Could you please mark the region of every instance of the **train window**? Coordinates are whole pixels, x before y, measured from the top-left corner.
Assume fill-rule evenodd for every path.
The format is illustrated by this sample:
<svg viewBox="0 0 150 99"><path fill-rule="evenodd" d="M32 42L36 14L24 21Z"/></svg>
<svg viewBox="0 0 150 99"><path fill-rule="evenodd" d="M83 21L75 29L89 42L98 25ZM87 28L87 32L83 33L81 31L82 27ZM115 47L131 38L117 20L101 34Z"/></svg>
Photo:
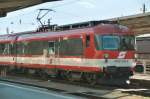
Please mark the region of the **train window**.
<svg viewBox="0 0 150 99"><path fill-rule="evenodd" d="M55 54L55 42L53 41L49 41L49 46L48 50L49 54Z"/></svg>
<svg viewBox="0 0 150 99"><path fill-rule="evenodd" d="M18 42L20 43L17 43L17 54L22 55L23 53L24 46L22 42Z"/></svg>
<svg viewBox="0 0 150 99"><path fill-rule="evenodd" d="M34 42L29 42L28 47L28 53L32 55L42 55L43 53L43 49L48 49L48 42L46 41L32 41Z"/></svg>
<svg viewBox="0 0 150 99"><path fill-rule="evenodd" d="M86 35L86 47L89 47L90 45L90 35Z"/></svg>
<svg viewBox="0 0 150 99"><path fill-rule="evenodd" d="M105 50L118 50L119 48L120 39L119 36L103 35L105 36L102 36L102 48Z"/></svg>
<svg viewBox="0 0 150 99"><path fill-rule="evenodd" d="M0 54L6 55L10 54L10 44L8 43L2 43L4 44L0 44Z"/></svg>
<svg viewBox="0 0 150 99"><path fill-rule="evenodd" d="M26 54L27 54L27 48L24 44L24 42L18 42L16 46L17 50L17 54L21 55Z"/></svg>
<svg viewBox="0 0 150 99"><path fill-rule="evenodd" d="M37 55L42 55L43 53L43 49L48 49L48 42L46 41L34 41L30 42L21 42L17 44L17 54L23 55L22 54Z"/></svg>
<svg viewBox="0 0 150 99"><path fill-rule="evenodd" d="M72 38L70 39L60 40L59 42L57 41L53 42L55 41L34 41L26 43L25 42L21 42L17 44L17 53L23 55L21 54L37 55L42 55L43 53L43 49L46 49L47 50L49 54L57 54L69 56L75 56L82 55L83 51L83 47L82 40L81 38Z"/></svg>
<svg viewBox="0 0 150 99"><path fill-rule="evenodd" d="M98 50L102 50L102 45L101 47L102 43L102 36L100 35L95 35L94 40L96 49Z"/></svg>
<svg viewBox="0 0 150 99"><path fill-rule="evenodd" d="M55 54L58 55L59 55L60 42L57 40L55 42Z"/></svg>
<svg viewBox="0 0 150 99"><path fill-rule="evenodd" d="M134 50L135 42L135 37L133 36L122 36L121 39L121 45L120 49L123 50Z"/></svg>
<svg viewBox="0 0 150 99"><path fill-rule="evenodd" d="M5 45L3 42L1 45L0 43L0 54L3 54L4 53Z"/></svg>
<svg viewBox="0 0 150 99"><path fill-rule="evenodd" d="M95 35L95 45L97 50L118 50L119 48L120 41L120 37L119 36L107 35Z"/></svg>
<svg viewBox="0 0 150 99"><path fill-rule="evenodd" d="M10 46L10 51L9 49L10 53L11 54L13 55L16 54L16 44L15 43L11 43Z"/></svg>
<svg viewBox="0 0 150 99"><path fill-rule="evenodd" d="M78 56L82 55L83 51L83 47L82 40L81 38L71 38L69 39L60 41L60 55L73 56Z"/></svg>

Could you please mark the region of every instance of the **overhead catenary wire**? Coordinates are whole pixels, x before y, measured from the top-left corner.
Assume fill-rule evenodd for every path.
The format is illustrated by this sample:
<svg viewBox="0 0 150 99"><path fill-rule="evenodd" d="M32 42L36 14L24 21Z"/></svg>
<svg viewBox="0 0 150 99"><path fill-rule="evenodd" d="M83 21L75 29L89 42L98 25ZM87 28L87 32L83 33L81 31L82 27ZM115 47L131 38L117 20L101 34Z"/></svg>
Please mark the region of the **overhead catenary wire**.
<svg viewBox="0 0 150 99"><path fill-rule="evenodd" d="M28 12L22 13L21 14L9 17L6 18L12 19L17 18L15 17L26 16L31 16L31 14L35 15L36 15L38 9L34 9L36 10L32 10ZM50 9L61 7L69 5L74 3L75 2L82 1L80 0L69 0L69 2L66 2L62 4L60 4L50 7ZM35 13L36 14L34 14L34 13Z"/></svg>
<svg viewBox="0 0 150 99"><path fill-rule="evenodd" d="M10 24L10 25L14 25L17 24L16 21L13 20L14 18L19 17L18 19L19 19L18 24L22 25L26 25L30 24L31 25L36 25L34 24L36 23L32 22L27 23L29 22L24 22L23 23L24 19L20 18L20 16L25 16L29 17L27 16L31 17L33 15L35 18L37 16L38 12L37 10L39 9L34 9L36 10L32 10L28 12L23 11L26 13L22 13L20 14L19 12L19 15L14 15L16 16L7 17L10 19L12 19L10 23ZM68 2L64 2L50 7L49 9L55 9L56 11L56 12L67 15L68 16L79 18L80 18L82 17L69 12L59 11L56 10L57 8L67 6L75 3L76 2L83 1L81 0L68 0ZM41 17L45 17L43 16L45 15L41 16ZM13 24L11 24L12 23L13 21Z"/></svg>

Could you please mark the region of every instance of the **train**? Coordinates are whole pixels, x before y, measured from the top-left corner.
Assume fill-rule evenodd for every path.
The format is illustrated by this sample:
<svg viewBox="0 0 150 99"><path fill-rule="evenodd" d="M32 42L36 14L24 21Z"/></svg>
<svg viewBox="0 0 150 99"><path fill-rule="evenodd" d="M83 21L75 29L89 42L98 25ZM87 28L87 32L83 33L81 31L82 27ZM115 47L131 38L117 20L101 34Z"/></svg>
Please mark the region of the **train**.
<svg viewBox="0 0 150 99"><path fill-rule="evenodd" d="M79 23L64 25L61 26L53 25L44 26L33 32L28 32L12 34L0 35L0 67L2 71L4 69L8 72L27 72L27 73L40 75L42 77L55 77L59 79L66 79L70 81L74 81L76 80L81 81L85 81L85 82L93 85L97 83L118 83L120 82L125 83L129 83L130 76L134 75L135 59L135 37L134 32L127 27L111 21L101 20L103 21L91 21Z"/></svg>

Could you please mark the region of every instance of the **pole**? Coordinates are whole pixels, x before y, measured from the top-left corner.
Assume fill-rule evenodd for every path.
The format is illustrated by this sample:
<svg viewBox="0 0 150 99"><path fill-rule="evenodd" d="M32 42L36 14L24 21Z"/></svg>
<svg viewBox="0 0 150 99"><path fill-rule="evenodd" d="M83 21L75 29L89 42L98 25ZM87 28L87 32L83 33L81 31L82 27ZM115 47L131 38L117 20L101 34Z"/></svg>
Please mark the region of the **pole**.
<svg viewBox="0 0 150 99"><path fill-rule="evenodd" d="M146 7L144 2L143 7L143 13L147 12L146 11Z"/></svg>

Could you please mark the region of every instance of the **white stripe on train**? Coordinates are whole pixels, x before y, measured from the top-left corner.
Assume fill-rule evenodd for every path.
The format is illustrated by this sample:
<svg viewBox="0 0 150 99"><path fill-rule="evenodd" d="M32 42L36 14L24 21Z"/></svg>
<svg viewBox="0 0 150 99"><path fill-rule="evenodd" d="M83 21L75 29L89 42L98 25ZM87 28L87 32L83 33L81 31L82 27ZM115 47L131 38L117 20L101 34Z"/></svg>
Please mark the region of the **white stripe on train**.
<svg viewBox="0 0 150 99"><path fill-rule="evenodd" d="M131 67L135 66L134 60L132 59L108 59L108 62L105 62L105 59L90 59L74 58L47 58L42 56L36 57L16 57L6 56L2 56L1 58L0 56L0 61L1 63L6 62L11 63L15 62L19 64L34 64L49 65L58 65L73 66L77 66L92 67L103 67L110 66L125 67Z"/></svg>

